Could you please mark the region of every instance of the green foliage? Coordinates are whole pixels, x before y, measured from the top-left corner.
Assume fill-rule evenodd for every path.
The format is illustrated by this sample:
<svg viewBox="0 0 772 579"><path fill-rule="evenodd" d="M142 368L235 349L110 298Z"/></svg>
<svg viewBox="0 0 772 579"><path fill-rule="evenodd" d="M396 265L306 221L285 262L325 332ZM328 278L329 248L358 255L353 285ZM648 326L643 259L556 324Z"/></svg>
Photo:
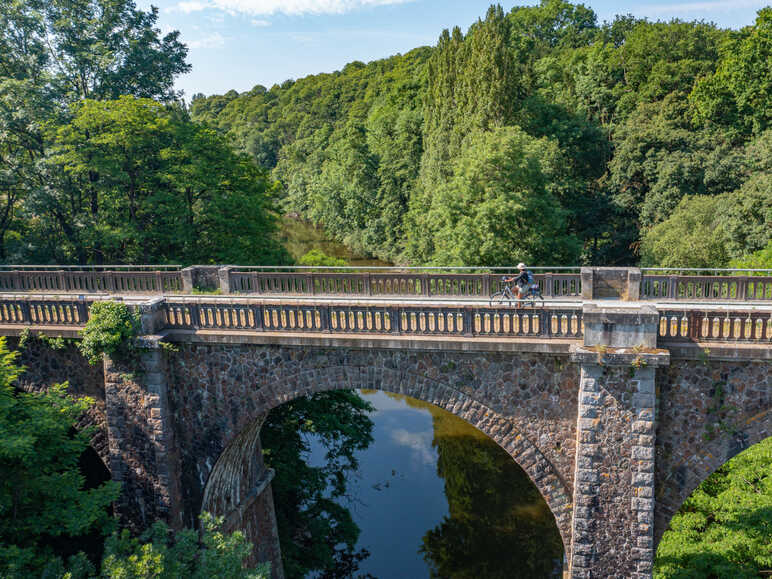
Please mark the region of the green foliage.
<svg viewBox="0 0 772 579"><path fill-rule="evenodd" d="M194 286L190 292L194 295L221 295L222 291L220 287L211 289Z"/></svg>
<svg viewBox="0 0 772 579"><path fill-rule="evenodd" d="M641 257L643 266L678 267L694 267L705 268L726 266L729 258L726 249L727 237L719 222L723 201L721 197L696 196L683 198L670 217L647 232L641 242Z"/></svg>
<svg viewBox="0 0 772 579"><path fill-rule="evenodd" d="M44 250L55 241L57 258L62 261L97 262L149 262L222 263L283 262L287 257L275 240L276 220L272 206L275 187L251 160L233 152L215 132L189 120L185 112L175 107L166 107L153 100L122 97L115 101L82 101L71 122L58 127L52 139L56 146L50 162L56 173L66 176L56 187L37 197L40 218L30 235Z"/></svg>
<svg viewBox="0 0 772 579"><path fill-rule="evenodd" d="M170 342L160 342L159 344L161 348L164 352L171 353L178 353L180 350L178 345Z"/></svg>
<svg viewBox="0 0 772 579"><path fill-rule="evenodd" d="M747 142L743 151L743 181L740 187L726 195L726 212L721 217L721 222L728 235L727 249L735 257L761 250L772 240L772 176L772 128L768 130Z"/></svg>
<svg viewBox="0 0 772 579"><path fill-rule="evenodd" d="M313 249L302 256L298 261L298 265L307 266L345 266L347 262L343 259L330 256L317 249Z"/></svg>
<svg viewBox="0 0 772 579"><path fill-rule="evenodd" d="M54 338L48 336L42 332L38 332L34 334L31 333L30 328L26 327L22 331L19 336L19 340L17 346L18 350L23 350L33 339L44 344L53 350L63 350L71 340L63 337Z"/></svg>
<svg viewBox="0 0 772 579"><path fill-rule="evenodd" d="M511 232L539 262L629 263L636 258L638 242L651 228L670 217L685 196L732 194L722 224L727 257L738 257L766 246L769 221L757 209L772 189L764 162L769 97L769 9L761 10L755 25L735 34L704 22L650 22L626 16L599 26L591 9L559 0L542 0L539 5L513 8L508 14L495 5L464 34L459 28L441 33L437 45L368 64L353 63L337 73L312 76L268 89L258 86L246 93L197 98L191 107L194 118L215 126L272 172L281 183L283 208L322 226L327 234L359 252L398 262L475 264L477 260L506 259L485 236ZM517 223L521 204L506 204L500 195L478 193L480 189L503 190L501 172L480 175L476 191L461 168L478 152L480 167L485 167L483 144L506 128L546 142L540 146L550 152L541 164L550 206L545 234L533 236ZM477 211L469 199L487 198L487 206ZM487 245L479 252L462 245ZM722 114L729 107L739 112L735 116ZM539 189L528 185L532 198Z"/></svg>
<svg viewBox="0 0 772 579"><path fill-rule="evenodd" d="M16 365L17 352L8 352L4 338L0 338L0 476L0 576L12 578L49 575L58 576L63 569L62 554L52 547L66 537L75 538L89 533L106 534L111 530L111 519L106 508L118 497L118 483L108 482L94 489L85 490L83 477L78 468L78 459L89 444L90 431L74 431L79 418L94 402L87 398L76 399L67 394L67 383L53 386L45 392L27 393L15 389L15 383L22 369Z"/></svg>
<svg viewBox="0 0 772 579"><path fill-rule="evenodd" d="M761 576L772 568L772 438L768 438L741 453L719 469L701 484L692 494L673 518L658 547L654 577L661 578L688 578L707 577L748 579Z"/></svg>
<svg viewBox="0 0 772 579"><path fill-rule="evenodd" d="M100 363L103 355L126 358L132 355L135 350L135 340L139 333L140 325L139 315L131 310L123 303L111 301L96 301L89 307L89 318L82 332L83 338L79 345L80 350L93 366Z"/></svg>
<svg viewBox="0 0 772 579"><path fill-rule="evenodd" d="M772 240L770 240L766 247L758 251L740 258L734 259L730 262L730 267L735 268L764 269L772 269Z"/></svg>
<svg viewBox="0 0 772 579"><path fill-rule="evenodd" d="M468 137L446 183L437 185L429 209L420 221L422 226L410 230L409 245L421 259L437 265L494 265L524 261L530 263L573 263L577 260L579 245L575 237L566 234L566 212L552 193L554 180L560 163L560 149L545 138L535 140L516 127L507 127ZM420 248L433 248L431 253L422 253Z"/></svg>
<svg viewBox="0 0 772 579"><path fill-rule="evenodd" d="M760 9L754 24L726 37L720 48L721 57L714 74L701 79L695 86L690 97L698 121L710 121L726 126L732 133L759 134L772 126L772 6Z"/></svg>
<svg viewBox="0 0 772 579"><path fill-rule="evenodd" d="M175 75L191 70L186 62L187 48L179 42L179 33L175 31L163 35L157 26L158 10L152 7L149 11L137 10L133 0L6 0L0 11L0 256L16 261L26 258L28 228L39 211L37 196L63 179L45 161L49 153L50 142L44 128L48 122L65 122L70 116L70 106L82 99L115 99L122 95L131 95L169 102L180 96L173 88ZM46 250L56 251L56 239L46 239ZM45 263L60 256L48 255ZM35 258L40 260L41 252L39 248Z"/></svg>
<svg viewBox="0 0 772 579"><path fill-rule="evenodd" d="M187 529L173 533L163 522L157 522L138 539L131 538L127 530L112 535L107 541L100 577L115 579L207 579L215 577L229 579L267 579L270 575L268 563L251 569L243 566L252 548L239 530L229 535L222 532L222 518L215 518L207 513L202 513L201 518L202 531L200 536L195 530ZM78 575L73 572L73 579L78 579Z"/></svg>
<svg viewBox="0 0 772 579"><path fill-rule="evenodd" d="M289 402L271 411L260 433L266 464L277 471L272 484L285 576L291 579L303 578L312 571L327 576L353 576L357 563L365 554L353 551L360 531L348 511L335 500L345 495L347 476L358 468L356 451L366 448L372 441L373 424L368 415L373 407L354 392L334 391L315 394ZM305 460L312 434L326 451L324 464L312 467Z"/></svg>

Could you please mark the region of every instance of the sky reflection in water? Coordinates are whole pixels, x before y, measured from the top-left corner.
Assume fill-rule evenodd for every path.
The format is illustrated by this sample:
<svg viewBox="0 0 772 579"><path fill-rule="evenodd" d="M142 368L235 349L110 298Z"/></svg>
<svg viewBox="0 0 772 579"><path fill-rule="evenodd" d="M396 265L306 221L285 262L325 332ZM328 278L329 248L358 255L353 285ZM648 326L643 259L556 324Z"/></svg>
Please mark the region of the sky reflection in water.
<svg viewBox="0 0 772 579"><path fill-rule="evenodd" d="M562 544L553 518L546 504L527 476L497 444L459 418L432 405L407 397L376 391L359 391L377 409L372 413L374 442L358 456L361 468L348 485L350 499L345 502L361 531L357 548L366 548L371 555L361 563L360 571L380 578L467 577L548 577L562 558ZM311 462L316 463L323 458L318 446L312 445Z"/></svg>

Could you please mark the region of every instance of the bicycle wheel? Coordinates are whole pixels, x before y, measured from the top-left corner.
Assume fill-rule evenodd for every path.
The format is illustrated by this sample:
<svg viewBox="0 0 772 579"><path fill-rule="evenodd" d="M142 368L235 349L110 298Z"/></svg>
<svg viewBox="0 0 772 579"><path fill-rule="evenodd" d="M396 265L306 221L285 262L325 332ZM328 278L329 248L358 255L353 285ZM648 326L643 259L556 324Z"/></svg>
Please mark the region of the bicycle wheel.
<svg viewBox="0 0 772 579"><path fill-rule="evenodd" d="M506 300L506 295L504 291L496 292L489 297L489 305L492 306L494 305L494 302L498 304L502 304L505 298Z"/></svg>

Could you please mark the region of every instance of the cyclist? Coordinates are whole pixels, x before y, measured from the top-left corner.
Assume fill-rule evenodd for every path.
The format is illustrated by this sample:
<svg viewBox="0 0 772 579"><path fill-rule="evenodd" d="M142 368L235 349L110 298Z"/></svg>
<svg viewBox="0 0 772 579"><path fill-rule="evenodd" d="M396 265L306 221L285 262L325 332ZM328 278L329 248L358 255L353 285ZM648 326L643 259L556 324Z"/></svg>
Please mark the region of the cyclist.
<svg viewBox="0 0 772 579"><path fill-rule="evenodd" d="M532 272L527 269L525 264L521 262L517 266L520 275L508 277L503 280L507 283L515 282L516 286L515 288L517 300L521 300L525 296L529 293L529 291L535 283L535 282ZM517 307L521 306L520 301L518 301Z"/></svg>

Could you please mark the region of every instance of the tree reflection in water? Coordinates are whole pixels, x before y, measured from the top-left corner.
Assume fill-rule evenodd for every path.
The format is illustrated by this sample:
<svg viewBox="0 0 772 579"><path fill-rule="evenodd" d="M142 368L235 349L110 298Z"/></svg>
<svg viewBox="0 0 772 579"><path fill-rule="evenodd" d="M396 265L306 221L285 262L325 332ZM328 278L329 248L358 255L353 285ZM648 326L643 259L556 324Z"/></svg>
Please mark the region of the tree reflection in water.
<svg viewBox="0 0 772 579"><path fill-rule="evenodd" d="M447 578L548 577L560 574L563 548L553 515L528 476L501 447L472 426L438 407L405 396L365 390L358 392L329 393L295 401L272 411L262 433L267 462L277 470L274 491L285 569L288 577L438 577Z"/></svg>
<svg viewBox="0 0 772 579"><path fill-rule="evenodd" d="M421 551L433 577L451 578L546 577L560 572L563 555L562 541L553 516L542 496L526 474L498 444L463 420L433 405L408 397L389 395L402 399L410 406L425 409L431 413L434 433L432 446L438 450L437 475L443 478L449 513L440 524L425 534Z"/></svg>
<svg viewBox="0 0 772 579"><path fill-rule="evenodd" d="M445 490L450 512L438 526L425 534L421 551L430 567L432 576L446 578L549 577L560 564L563 548L560 536L548 506L522 469L496 443L476 431L462 432L468 428L445 428L443 424L453 422L444 417L434 418L435 436L433 443L440 453L436 471L445 481Z"/></svg>

